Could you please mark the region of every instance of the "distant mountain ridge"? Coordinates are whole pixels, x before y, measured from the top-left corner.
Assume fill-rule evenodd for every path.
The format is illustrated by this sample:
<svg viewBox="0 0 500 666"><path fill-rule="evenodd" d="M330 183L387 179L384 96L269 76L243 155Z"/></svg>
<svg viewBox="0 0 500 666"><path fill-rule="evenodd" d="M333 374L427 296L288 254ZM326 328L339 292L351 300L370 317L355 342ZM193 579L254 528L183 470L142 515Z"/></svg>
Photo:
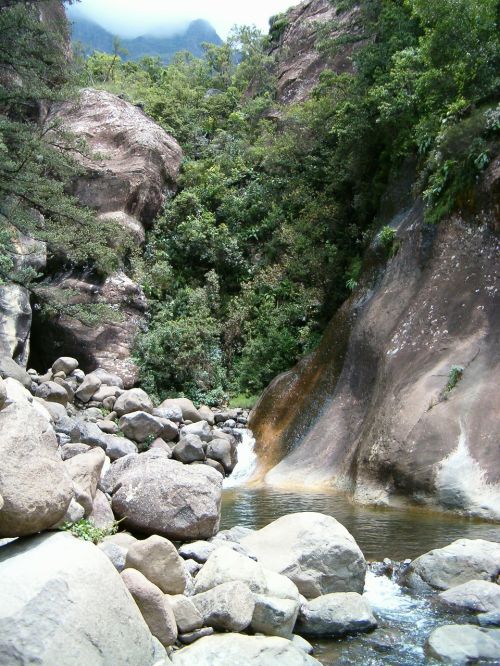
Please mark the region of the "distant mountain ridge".
<svg viewBox="0 0 500 666"><path fill-rule="evenodd" d="M206 42L218 45L223 44L221 39L211 24L204 20L200 19L191 22L183 33L162 37L147 35L140 36L132 39L120 38L121 45L129 52L121 57L126 60L136 60L146 56L160 57L163 63L169 63L178 51L187 51L200 58L203 54L202 44ZM113 53L113 40L115 35L78 13L69 12L69 17L72 27L72 41L81 43L87 55L96 50L108 53Z"/></svg>

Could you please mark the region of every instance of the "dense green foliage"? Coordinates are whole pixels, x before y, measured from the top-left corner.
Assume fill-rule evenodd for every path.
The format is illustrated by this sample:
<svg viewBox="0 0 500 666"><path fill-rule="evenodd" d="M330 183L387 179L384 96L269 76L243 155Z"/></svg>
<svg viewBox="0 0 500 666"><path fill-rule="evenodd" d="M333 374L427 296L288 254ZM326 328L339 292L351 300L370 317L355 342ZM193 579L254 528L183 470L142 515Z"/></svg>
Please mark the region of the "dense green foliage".
<svg viewBox="0 0 500 666"><path fill-rule="evenodd" d="M87 519L82 519L75 523L65 523L59 528L63 531L69 531L74 536L83 540L98 544L106 537L115 534L118 530L119 521L115 521L109 528L101 528L97 527Z"/></svg>
<svg viewBox="0 0 500 666"><path fill-rule="evenodd" d="M425 199L429 221L437 221L456 206L470 203L475 182L495 151L499 123L498 98L498 2L494 0L444 0L436 4L423 0L362 0L361 6L364 46L355 51L355 74L326 71L310 100L290 108L280 108L274 97L273 64L268 52L269 40L278 40L287 23L286 15L275 18L268 39L244 28L221 47L207 47L204 61L180 54L168 68L148 57L137 63L119 63L108 80L110 56L96 53L83 65L83 79L128 96L177 138L186 152L179 195L169 202L150 237L144 264L136 267L151 303L151 320L136 349L146 388L159 394L183 392L196 399L217 402L227 393L253 395L315 345L328 318L358 284L364 248L378 232L377 213L384 189L406 159L418 165L417 192ZM389 258L397 251L394 230L384 226L376 239ZM320 46L329 54L342 47L347 36L332 40L330 25ZM341 8L355 3L346 0Z"/></svg>
<svg viewBox="0 0 500 666"><path fill-rule="evenodd" d="M80 171L74 155L85 151L85 146L67 132L46 113L50 104L71 96L72 92L66 54L63 45L66 27L65 23L48 26L40 21L38 11L33 3L16 2L0 9L0 277L26 284L38 278L33 270L14 270L12 250L19 234L47 242L49 258L60 265L89 265L104 273L115 267L117 260L109 240L116 237L116 229L111 226L105 227L96 223L90 211L84 209L65 191L66 183Z"/></svg>

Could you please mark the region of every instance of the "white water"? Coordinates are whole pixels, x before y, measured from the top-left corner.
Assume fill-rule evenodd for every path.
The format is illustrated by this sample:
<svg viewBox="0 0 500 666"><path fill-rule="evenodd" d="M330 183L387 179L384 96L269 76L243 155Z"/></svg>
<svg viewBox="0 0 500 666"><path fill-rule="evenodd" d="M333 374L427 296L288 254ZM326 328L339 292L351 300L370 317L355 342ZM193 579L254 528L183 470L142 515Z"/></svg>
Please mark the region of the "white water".
<svg viewBox="0 0 500 666"><path fill-rule="evenodd" d="M242 485L251 478L255 471L257 464L257 455L254 450L255 440L251 431L247 429L242 432L242 439L237 448L238 461L231 475L224 480L223 484L224 488L230 488Z"/></svg>

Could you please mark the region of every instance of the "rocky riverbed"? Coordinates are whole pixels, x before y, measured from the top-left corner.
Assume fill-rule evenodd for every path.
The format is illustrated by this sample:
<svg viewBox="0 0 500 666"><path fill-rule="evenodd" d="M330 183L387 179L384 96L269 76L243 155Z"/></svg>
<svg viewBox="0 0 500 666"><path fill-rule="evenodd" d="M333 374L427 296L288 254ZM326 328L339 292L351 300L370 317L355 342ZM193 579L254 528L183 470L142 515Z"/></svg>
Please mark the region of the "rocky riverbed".
<svg viewBox="0 0 500 666"><path fill-rule="evenodd" d="M387 580L414 595L422 595L448 619L430 625L427 634L417 634L428 659L467 664L472 660L500 661L500 544L482 539L461 539L402 564L369 565L351 532L333 517L312 510L285 515L258 530L237 526L220 531L222 486L237 465L237 450L249 418L246 411L197 408L187 399L170 399L156 405L142 389L125 390L119 378L99 368L85 376L74 358L62 357L42 376L32 370L0 381L0 537L0 664L200 665L301 664L336 663L322 656L321 641L327 639L346 646L353 636L372 636L377 644L377 627L387 621L373 600L373 580ZM313 645L318 647L318 660L313 654Z"/></svg>

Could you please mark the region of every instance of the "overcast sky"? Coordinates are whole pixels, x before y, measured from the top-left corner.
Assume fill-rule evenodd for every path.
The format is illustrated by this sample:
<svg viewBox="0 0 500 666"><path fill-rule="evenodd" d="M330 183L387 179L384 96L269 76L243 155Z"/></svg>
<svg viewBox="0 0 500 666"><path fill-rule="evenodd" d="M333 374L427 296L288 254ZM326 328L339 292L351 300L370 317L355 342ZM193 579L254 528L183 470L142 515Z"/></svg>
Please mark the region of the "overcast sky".
<svg viewBox="0 0 500 666"><path fill-rule="evenodd" d="M216 29L221 38L225 38L233 25L255 25L267 34L269 17L299 2L292 0L83 0L74 6L77 11L94 20L109 31L124 37L133 37L144 34L166 34L166 32L174 32L191 20L200 18L208 20Z"/></svg>

